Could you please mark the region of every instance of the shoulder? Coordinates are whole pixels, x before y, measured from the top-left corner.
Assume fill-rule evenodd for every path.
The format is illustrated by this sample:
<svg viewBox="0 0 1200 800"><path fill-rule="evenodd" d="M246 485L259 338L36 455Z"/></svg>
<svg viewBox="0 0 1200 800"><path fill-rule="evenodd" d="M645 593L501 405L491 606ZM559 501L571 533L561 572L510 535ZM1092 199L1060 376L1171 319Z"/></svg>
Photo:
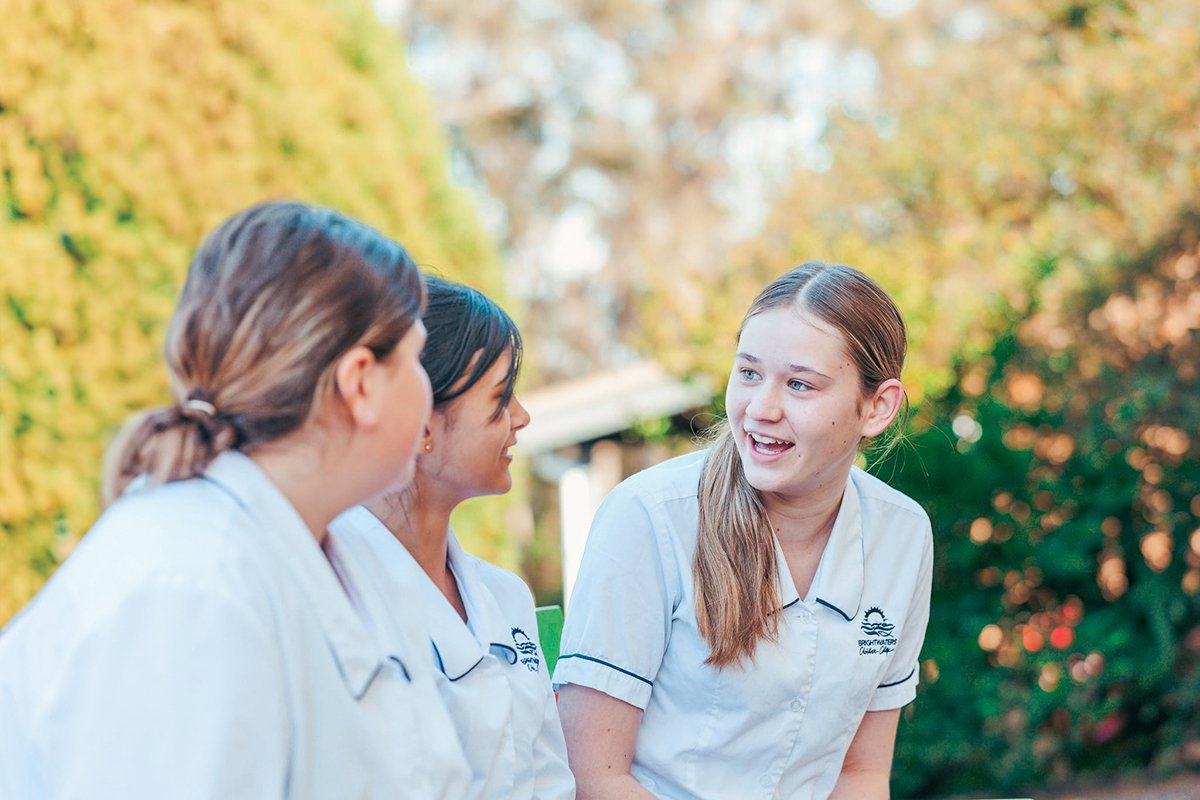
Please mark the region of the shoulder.
<svg viewBox="0 0 1200 800"><path fill-rule="evenodd" d="M902 519L915 525L929 526L929 516L922 506L911 498L878 478L857 467L853 467L851 478L859 494L860 500L867 509L883 514L900 515Z"/></svg>
<svg viewBox="0 0 1200 800"><path fill-rule="evenodd" d="M42 590L13 621L3 637L32 664L44 657L65 663L69 651L94 638L127 641L122 632L164 624L164 630L184 636L203 619L223 619L226 625L261 634L270 619L272 590L263 583L263 559L249 542L247 517L232 499L200 478L132 492L114 503L101 517ZM138 643L149 647L157 640Z"/></svg>
<svg viewBox="0 0 1200 800"><path fill-rule="evenodd" d="M248 529L255 524L236 501L212 483L199 478L136 491L121 498L102 515L43 591L77 599L82 621L103 616L131 596L201 590L199 594L229 600L237 596L258 596L262 560Z"/></svg>
<svg viewBox="0 0 1200 800"><path fill-rule="evenodd" d="M709 451L701 450L672 458L641 471L625 479L610 493L608 501L619 503L636 502L648 508L678 501L696 501L700 478Z"/></svg>
<svg viewBox="0 0 1200 800"><path fill-rule="evenodd" d="M463 557L471 566L476 577L489 592L505 612L534 614L534 603L532 593L523 579L514 573L468 553L464 553Z"/></svg>
<svg viewBox="0 0 1200 800"><path fill-rule="evenodd" d="M931 524L928 514L916 501L872 475L855 467L851 475L852 482L858 493L865 541L868 552L892 554L886 558L917 558L926 562L932 557L933 541Z"/></svg>
<svg viewBox="0 0 1200 800"><path fill-rule="evenodd" d="M202 478L167 484L127 494L109 508L86 535L72 558L101 562L127 576L157 574L166 569L195 573L222 570L245 555L247 544L243 529L254 524L243 508L219 486ZM137 553L137 559L128 559L129 553Z"/></svg>

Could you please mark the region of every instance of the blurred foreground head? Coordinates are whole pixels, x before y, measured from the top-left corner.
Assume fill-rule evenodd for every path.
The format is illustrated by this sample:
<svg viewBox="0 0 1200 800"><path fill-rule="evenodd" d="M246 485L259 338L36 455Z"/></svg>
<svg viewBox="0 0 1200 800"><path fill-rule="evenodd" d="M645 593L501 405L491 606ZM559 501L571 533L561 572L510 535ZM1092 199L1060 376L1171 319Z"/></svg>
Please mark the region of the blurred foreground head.
<svg viewBox="0 0 1200 800"><path fill-rule="evenodd" d="M333 373L340 356L356 346L368 347L378 360L385 359L419 318L424 296L418 271L404 248L372 228L329 209L296 202L263 202L232 216L205 238L191 263L180 301L168 328L165 352L174 405L141 413L128 421L109 452L104 476L104 502L112 502L137 476L146 475L153 484L198 476L217 454L229 448L247 452L302 429L336 390Z"/></svg>

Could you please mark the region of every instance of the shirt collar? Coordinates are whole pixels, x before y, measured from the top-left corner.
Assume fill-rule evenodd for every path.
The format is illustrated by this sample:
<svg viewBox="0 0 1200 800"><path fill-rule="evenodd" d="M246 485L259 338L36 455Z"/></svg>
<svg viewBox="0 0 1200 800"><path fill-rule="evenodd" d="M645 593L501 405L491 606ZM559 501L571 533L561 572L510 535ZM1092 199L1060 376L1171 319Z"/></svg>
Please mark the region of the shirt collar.
<svg viewBox="0 0 1200 800"><path fill-rule="evenodd" d="M857 616L863 591L864 575L864 564L860 509L857 487L851 478L847 483L831 533L823 552L814 578L812 594L816 602L833 610L848 621ZM781 594L781 609L790 607L801 599L796 588L779 542L775 539L776 560Z"/></svg>
<svg viewBox="0 0 1200 800"><path fill-rule="evenodd" d="M361 698L378 672L384 657L318 543L294 507L261 469L249 458L240 452L228 451L219 455L205 471L203 478L223 490L256 522L269 558L284 571L299 588L331 648L346 686L356 700ZM354 585L356 576L351 572L343 577L350 585L348 589L360 596Z"/></svg>
<svg viewBox="0 0 1200 800"><path fill-rule="evenodd" d="M422 632L430 642L435 663L443 674L451 681L457 681L473 670L483 660L485 650L438 588L404 546L377 517L360 505L341 514L331 526L339 540L347 529L353 529L356 539L366 543L377 566L388 574L393 585L415 593L422 605ZM477 616L471 586L472 567L451 531L448 535L448 557L473 626Z"/></svg>
<svg viewBox="0 0 1200 800"><path fill-rule="evenodd" d="M864 587L864 549L859 494L852 469L851 477L848 481L834 525L814 579L815 594L817 602L839 613L848 622L858 614Z"/></svg>

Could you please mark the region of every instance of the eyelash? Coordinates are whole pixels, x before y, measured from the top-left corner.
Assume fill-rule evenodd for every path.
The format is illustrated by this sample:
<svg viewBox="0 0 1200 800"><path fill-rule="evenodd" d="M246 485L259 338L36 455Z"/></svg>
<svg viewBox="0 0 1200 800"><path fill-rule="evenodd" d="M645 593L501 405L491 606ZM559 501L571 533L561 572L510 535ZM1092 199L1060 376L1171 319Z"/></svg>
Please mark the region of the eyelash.
<svg viewBox="0 0 1200 800"><path fill-rule="evenodd" d="M797 379L790 379L787 383L788 388L799 393L805 393L813 390L813 387L805 382ZM743 380L750 381L759 379L758 373L754 370L747 368L740 368L738 371Z"/></svg>

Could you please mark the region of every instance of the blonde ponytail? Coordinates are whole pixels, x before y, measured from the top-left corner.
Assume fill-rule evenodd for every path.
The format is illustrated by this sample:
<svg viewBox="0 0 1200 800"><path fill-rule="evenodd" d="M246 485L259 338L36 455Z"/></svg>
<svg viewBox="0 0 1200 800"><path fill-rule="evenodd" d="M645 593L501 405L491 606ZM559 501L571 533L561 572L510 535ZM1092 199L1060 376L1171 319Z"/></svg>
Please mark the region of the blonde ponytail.
<svg viewBox="0 0 1200 800"><path fill-rule="evenodd" d="M731 431L723 424L710 451L701 476L699 491L699 529L693 569L698 630L712 651L705 662L719 668L752 659L759 640L776 640L778 633L778 612L781 592L774 535L759 494L747 482Z"/></svg>

